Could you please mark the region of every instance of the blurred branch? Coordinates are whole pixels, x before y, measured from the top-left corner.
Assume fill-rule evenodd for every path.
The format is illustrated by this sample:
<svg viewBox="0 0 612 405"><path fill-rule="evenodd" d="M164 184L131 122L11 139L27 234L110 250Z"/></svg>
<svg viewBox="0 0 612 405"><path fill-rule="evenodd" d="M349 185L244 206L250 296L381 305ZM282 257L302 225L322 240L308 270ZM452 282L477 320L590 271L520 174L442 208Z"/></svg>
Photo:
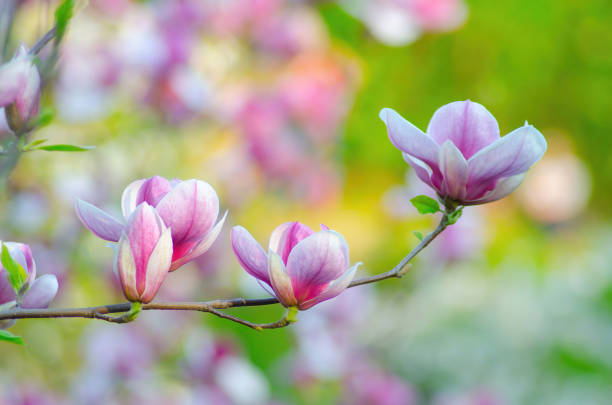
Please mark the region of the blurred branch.
<svg viewBox="0 0 612 405"><path fill-rule="evenodd" d="M44 47L44 46L56 37L57 33L57 29L55 26L47 32L30 50L29 52L31 55L35 55L39 53Z"/></svg>
<svg viewBox="0 0 612 405"><path fill-rule="evenodd" d="M219 310L232 308L270 305L279 303L276 298L256 299L237 298L200 302L152 303L142 305L142 310L163 310L196 311L209 313L218 317L232 321L256 330L283 328L295 321L289 315L289 310L281 320L270 323L253 323L226 313ZM124 313L129 314L133 304L129 303L115 304L83 308L51 309L29 309L17 308L7 311L0 312L0 320L12 319L41 318L83 318L98 319L114 323L126 323L135 319L125 315L116 317L108 314ZM349 288L380 281L391 278L401 278L410 268L409 262L435 239L449 225L448 218L451 213L447 211L443 215L439 223L433 232L428 235L405 257L392 270L372 276L355 280L347 287Z"/></svg>
<svg viewBox="0 0 612 405"><path fill-rule="evenodd" d="M13 23L16 7L15 0L5 0L0 8L0 63L7 57L7 50L11 29Z"/></svg>

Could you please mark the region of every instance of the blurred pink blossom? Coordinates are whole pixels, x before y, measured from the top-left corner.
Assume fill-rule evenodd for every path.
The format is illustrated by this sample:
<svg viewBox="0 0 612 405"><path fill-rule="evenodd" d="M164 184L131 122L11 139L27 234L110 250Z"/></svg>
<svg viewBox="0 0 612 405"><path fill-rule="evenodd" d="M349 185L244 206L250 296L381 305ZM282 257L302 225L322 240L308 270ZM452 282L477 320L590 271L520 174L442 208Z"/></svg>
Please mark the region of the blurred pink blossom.
<svg viewBox="0 0 612 405"><path fill-rule="evenodd" d="M40 74L32 56L28 54L28 50L23 44L10 61L0 66L0 107L4 107L7 121L10 128L15 132L20 132L26 130L31 120L37 116L39 107L40 99L41 81Z"/></svg>

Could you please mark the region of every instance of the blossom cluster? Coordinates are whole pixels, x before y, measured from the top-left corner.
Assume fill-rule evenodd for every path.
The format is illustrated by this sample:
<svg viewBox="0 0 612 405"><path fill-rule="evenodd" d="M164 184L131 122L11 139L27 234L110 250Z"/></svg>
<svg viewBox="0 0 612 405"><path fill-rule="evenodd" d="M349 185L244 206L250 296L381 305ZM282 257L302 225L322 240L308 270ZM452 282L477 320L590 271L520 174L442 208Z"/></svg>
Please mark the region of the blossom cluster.
<svg viewBox="0 0 612 405"><path fill-rule="evenodd" d="M213 186L201 180L168 180L159 176L133 181L124 191L121 200L122 219L118 219L87 202L77 199L75 209L80 221L97 236L111 243L115 253L114 267L126 298L134 302L148 303L153 300L167 275L206 252L217 238L227 217L227 211L219 221L219 199ZM519 185L528 170L546 151L546 141L539 131L527 124L501 138L497 121L482 105L468 100L447 104L436 111L425 134L388 107L379 114L387 127L390 140L403 154L422 182L432 188L449 213L459 206L482 204L503 198ZM288 222L279 226L272 232L267 253L243 226L235 226L231 233L231 245L241 266L284 306L304 310L338 295L350 285L359 264L350 265L347 243L343 236L322 224L319 233L298 222ZM2 278L2 303L16 302L16 305L46 307L57 292L57 281L46 277L35 280L35 266L28 246L16 244L5 244L28 273L26 292L15 297L8 285L6 278ZM20 94L11 88L11 94Z"/></svg>

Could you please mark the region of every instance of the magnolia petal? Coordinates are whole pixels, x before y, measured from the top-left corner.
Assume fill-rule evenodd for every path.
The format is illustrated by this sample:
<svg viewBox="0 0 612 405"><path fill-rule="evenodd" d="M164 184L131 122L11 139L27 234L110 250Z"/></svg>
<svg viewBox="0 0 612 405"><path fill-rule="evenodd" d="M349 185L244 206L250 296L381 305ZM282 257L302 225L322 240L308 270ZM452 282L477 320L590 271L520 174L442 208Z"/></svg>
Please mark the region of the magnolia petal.
<svg viewBox="0 0 612 405"><path fill-rule="evenodd" d="M146 285L146 273L150 257L157 244L162 233L166 228L160 216L152 206L143 201L129 217L125 229L129 241L136 268L136 278L137 290L139 295L143 293Z"/></svg>
<svg viewBox="0 0 612 405"><path fill-rule="evenodd" d="M439 145L443 145L446 141L450 140L462 153L466 160L477 152L500 138L500 133L498 124L495 118L485 107L480 104L467 100L465 101L459 101L450 103L441 107L435 112L430 121L427 130L427 134L436 141Z"/></svg>
<svg viewBox="0 0 612 405"><path fill-rule="evenodd" d="M129 301L138 301L140 298L137 288L136 275L136 266L134 258L127 235L124 233L119 241L117 256L117 260L115 261L116 273L119 275L120 281L124 294Z"/></svg>
<svg viewBox="0 0 612 405"><path fill-rule="evenodd" d="M155 247L148 260L145 277L146 277L145 289L140 296L140 301L144 303L150 302L155 296L170 269L173 248L170 228L166 228L162 233Z"/></svg>
<svg viewBox="0 0 612 405"><path fill-rule="evenodd" d="M275 229L271 236L269 244L269 249L280 255L284 263L286 263L291 250L301 241L315 232L307 226L296 221L282 224Z"/></svg>
<svg viewBox="0 0 612 405"><path fill-rule="evenodd" d="M22 123L26 123L30 119L37 115L40 99L40 93L41 79L37 67L30 62L29 68L26 74L24 84L18 93L15 99L15 105Z"/></svg>
<svg viewBox="0 0 612 405"><path fill-rule="evenodd" d="M204 181L192 179L192 180L183 181L167 193L159 202L156 207L158 212L168 227L172 229L173 240L175 243L187 240L199 240L209 232L218 216L219 212L219 201L214 188Z"/></svg>
<svg viewBox="0 0 612 405"><path fill-rule="evenodd" d="M461 152L451 140L446 140L439 150L439 166L443 177L440 195L443 197L449 197L452 199L461 201L465 197L468 178L468 164Z"/></svg>
<svg viewBox="0 0 612 405"><path fill-rule="evenodd" d="M47 308L55 297L58 291L59 285L56 276L51 274L45 274L34 281L31 285L28 291L24 294L21 306L24 308Z"/></svg>
<svg viewBox="0 0 612 405"><path fill-rule="evenodd" d="M266 253L260 245L244 227L240 226L234 226L231 231L230 237L232 248L241 266L252 276L270 285L270 280L268 274L268 259Z"/></svg>
<svg viewBox="0 0 612 405"><path fill-rule="evenodd" d="M163 177L159 176L154 176L149 178L144 181L139 189L138 196L138 203L142 202L146 202L152 206L156 207L163 197L173 188L168 180Z"/></svg>
<svg viewBox="0 0 612 405"><path fill-rule="evenodd" d="M23 61L17 61L13 60L0 66L0 107L5 107L14 102L21 88L24 86L26 77L25 73L27 68L23 63Z"/></svg>
<svg viewBox="0 0 612 405"><path fill-rule="evenodd" d="M4 244L7 248L13 260L17 262L26 272L27 276L26 283L31 283L35 279L36 275L36 269L35 265L33 261L32 254L29 246L21 243L13 242L4 242Z"/></svg>
<svg viewBox="0 0 612 405"><path fill-rule="evenodd" d="M123 224L113 217L95 206L77 198L75 202L75 210L78 217L85 227L87 228L97 236L105 240L113 242L117 242L121 236Z"/></svg>
<svg viewBox="0 0 612 405"><path fill-rule="evenodd" d="M359 262L351 267L339 278L330 283L326 290L317 296L311 299L306 301L299 304L299 310L306 310L319 303L330 299L335 297L341 293L349 286L353 279L355 275L357 268L363 263Z"/></svg>
<svg viewBox="0 0 612 405"><path fill-rule="evenodd" d="M26 271L28 275L27 281L33 281L36 277L36 264L33 258L30 246L26 244L14 242L4 242L11 255Z"/></svg>
<svg viewBox="0 0 612 405"><path fill-rule="evenodd" d="M481 204L495 201L505 197L514 191L522 182L526 176L527 172L512 176L498 180L493 190L486 193L481 199L463 204L466 205L470 205Z"/></svg>
<svg viewBox="0 0 612 405"><path fill-rule="evenodd" d="M433 175L432 169L423 162L403 152L403 157L406 162L413 168L419 179L431 187L437 190L432 181L432 173Z"/></svg>
<svg viewBox="0 0 612 405"><path fill-rule="evenodd" d="M295 306L298 304L292 288L292 282L286 271L284 263L281 257L277 253L272 250L269 250L268 255L268 272L270 280L270 284L274 291L274 292L280 303L286 307Z"/></svg>
<svg viewBox="0 0 612 405"><path fill-rule="evenodd" d="M126 219L131 214L142 201L138 201L139 191L142 185L147 179L141 179L135 181L131 183L124 189L121 200L122 214Z"/></svg>
<svg viewBox="0 0 612 405"><path fill-rule="evenodd" d="M0 305L13 301L16 299L15 291L14 290L8 279L8 274L4 268L0 264Z"/></svg>
<svg viewBox="0 0 612 405"><path fill-rule="evenodd" d="M300 302L308 300L321 293L331 281L339 277L348 266L348 246L343 236L336 232L331 231L320 231L308 237L296 245L290 254L287 263L287 272L291 279L295 296Z"/></svg>
<svg viewBox="0 0 612 405"><path fill-rule="evenodd" d="M546 141L541 133L530 124L519 128L478 152L468 160L469 171L468 196L478 196L491 181L504 177L510 177L524 172L541 158L547 147Z"/></svg>
<svg viewBox="0 0 612 405"><path fill-rule="evenodd" d="M394 146L407 154L424 162L433 169L437 164L438 159L437 152L438 146L434 140L433 140L415 126L406 120L394 110L389 108L383 108L380 112L379 116L386 125L389 137Z"/></svg>
<svg viewBox="0 0 612 405"><path fill-rule="evenodd" d="M195 259L203 254L210 249L212 245L218 237L226 219L228 212L227 210L224 215L220 221L212 228L200 242L196 244L191 251L184 256L172 262L170 269L170 271L173 271L180 267L184 264Z"/></svg>

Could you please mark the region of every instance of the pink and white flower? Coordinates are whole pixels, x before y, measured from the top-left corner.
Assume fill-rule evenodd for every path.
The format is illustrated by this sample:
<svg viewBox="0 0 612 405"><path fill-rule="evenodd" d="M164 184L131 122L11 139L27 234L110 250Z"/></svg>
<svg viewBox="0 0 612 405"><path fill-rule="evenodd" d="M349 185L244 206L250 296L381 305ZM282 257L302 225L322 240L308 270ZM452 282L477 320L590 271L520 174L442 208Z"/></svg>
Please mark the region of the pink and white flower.
<svg viewBox="0 0 612 405"><path fill-rule="evenodd" d="M171 232L155 209L146 202L142 202L130 215L122 232L119 242L115 264L124 294L128 300L149 303L155 296L170 269L173 252Z"/></svg>
<svg viewBox="0 0 612 405"><path fill-rule="evenodd" d="M56 276L51 274L46 274L40 277L36 278L36 265L30 247L25 244L13 242L0 242L6 247L10 255L25 271L27 275L25 282L25 288L22 288L23 293L19 298L8 279L6 270L0 263L0 305L6 305L9 307L19 306L23 308L47 308L56 295L58 290L58 282Z"/></svg>
<svg viewBox="0 0 612 405"><path fill-rule="evenodd" d="M122 212L125 219L129 218L139 205L145 202L157 212L171 232L173 248L171 271L175 270L184 264L195 259L207 251L218 236L226 217L227 211L220 221L215 224L219 211L219 202L215 190L206 182L193 179L184 181L176 180L169 181L161 176L155 176L150 178L134 181L124 190L122 198ZM124 223L96 207L77 198L75 205L76 213L83 224L97 236L107 241L118 242L121 237L124 227Z"/></svg>
<svg viewBox="0 0 612 405"><path fill-rule="evenodd" d="M40 74L37 68L34 64L32 56L28 54L27 49L23 44L18 50L13 59L7 63L0 66L0 107L5 107L6 118L11 129L16 132L24 130L28 124L38 113L40 98L41 81Z"/></svg>
<svg viewBox="0 0 612 405"><path fill-rule="evenodd" d="M275 229L271 236L267 256L263 249L245 228L236 225L232 230L231 235L232 247L242 267L250 274L255 277L268 292L273 295L286 307L297 307L301 310L305 310L320 302L333 298L346 289L352 280L359 263L349 268L348 246L342 235L323 226L321 231L315 232L305 225L298 222L290 222L281 225ZM272 288L271 292L266 285Z"/></svg>
<svg viewBox="0 0 612 405"><path fill-rule="evenodd" d="M528 169L542 157L547 147L546 141L541 133L531 125L526 124L501 138L497 121L485 107L477 103L468 100L454 102L441 107L434 114L425 133L400 116L396 111L388 108L381 110L380 117L387 126L388 135L393 145L402 151L405 161L412 166L420 179L434 189L443 200L457 204L466 205L482 204L500 199L511 193L523 180Z"/></svg>

